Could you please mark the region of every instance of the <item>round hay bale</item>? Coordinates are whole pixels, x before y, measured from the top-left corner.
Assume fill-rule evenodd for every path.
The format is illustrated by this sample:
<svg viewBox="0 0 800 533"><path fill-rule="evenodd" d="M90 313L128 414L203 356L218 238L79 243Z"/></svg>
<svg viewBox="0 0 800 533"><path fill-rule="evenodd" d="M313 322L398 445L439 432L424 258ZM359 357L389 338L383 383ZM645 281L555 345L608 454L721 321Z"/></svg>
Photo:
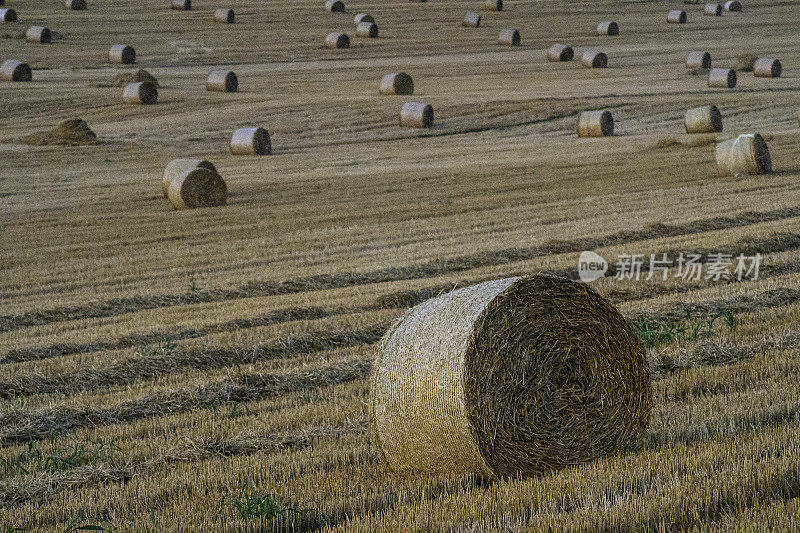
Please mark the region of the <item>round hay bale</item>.
<svg viewBox="0 0 800 533"><path fill-rule="evenodd" d="M382 77L379 90L380 94L389 95L408 95L413 94L414 88L414 83L412 77L406 73L403 72L386 74Z"/></svg>
<svg viewBox="0 0 800 533"><path fill-rule="evenodd" d="M780 61L776 59L767 57L761 57L756 60L753 66L754 77L764 77L771 78L780 77L782 70L782 66Z"/></svg>
<svg viewBox="0 0 800 533"><path fill-rule="evenodd" d="M346 48L350 48L350 38L346 34L337 32L333 32L328 35L325 40L325 47L333 49Z"/></svg>
<svg viewBox="0 0 800 533"><path fill-rule="evenodd" d="M214 164L209 161L201 159L185 158L180 158L171 160L166 166L162 177L161 187L164 198L167 198L169 186L174 178L188 171L200 168L208 169L212 171L217 172Z"/></svg>
<svg viewBox="0 0 800 533"><path fill-rule="evenodd" d="M590 68L606 68L608 61L607 55L605 53L594 50L586 50L582 57L582 63L585 67Z"/></svg>
<svg viewBox="0 0 800 533"><path fill-rule="evenodd" d="M574 57L574 50L570 46L562 44L556 43L551 46L548 50L547 55L549 61L557 62L564 61L571 61Z"/></svg>
<svg viewBox="0 0 800 533"><path fill-rule="evenodd" d="M52 42L52 34L49 28L45 27L37 26L32 26L27 29L25 34L25 38L26 42L47 44Z"/></svg>
<svg viewBox="0 0 800 533"><path fill-rule="evenodd" d="M619 35L619 27L617 23L613 21L603 21L598 24L596 31L596 35L602 35L615 36Z"/></svg>
<svg viewBox="0 0 800 533"><path fill-rule="evenodd" d="M0 80L14 82L27 82L32 81L32 70L28 64L19 60L13 59L5 60L0 67Z"/></svg>
<svg viewBox="0 0 800 533"><path fill-rule="evenodd" d="M711 3L705 3L703 12L704 16L721 16L723 9L721 4Z"/></svg>
<svg viewBox="0 0 800 533"><path fill-rule="evenodd" d="M373 16L365 13L358 13L354 18L354 23L357 27L360 23L365 22L375 22L375 20Z"/></svg>
<svg viewBox="0 0 800 533"><path fill-rule="evenodd" d="M498 43L502 45L515 46L520 46L520 34L518 30L514 29L502 29L499 34Z"/></svg>
<svg viewBox="0 0 800 533"><path fill-rule="evenodd" d="M685 129L687 134L715 133L723 131L722 116L716 105L708 105L687 110L685 116Z"/></svg>
<svg viewBox="0 0 800 533"><path fill-rule="evenodd" d="M491 11L503 11L503 0L485 0L484 5L486 10Z"/></svg>
<svg viewBox="0 0 800 533"><path fill-rule="evenodd" d="M5 22L17 22L17 15L14 9L8 8L0 9L0 21Z"/></svg>
<svg viewBox="0 0 800 533"><path fill-rule="evenodd" d="M271 141L269 133L264 128L256 127L247 127L238 129L233 133L230 142L230 152L234 155L267 155L271 154Z"/></svg>
<svg viewBox="0 0 800 533"><path fill-rule="evenodd" d="M594 111L585 111L580 113L577 124L577 133L578 137L596 137L613 136L614 128L614 122L612 114L606 110L598 110Z"/></svg>
<svg viewBox="0 0 800 533"><path fill-rule="evenodd" d="M325 5L327 12L345 12L345 7L344 3L340 0L327 0Z"/></svg>
<svg viewBox="0 0 800 533"><path fill-rule="evenodd" d="M434 115L432 106L427 104L414 102L404 103L401 109L399 122L401 127L414 128L429 128L433 125Z"/></svg>
<svg viewBox="0 0 800 533"><path fill-rule="evenodd" d="M373 22L360 22L356 28L356 36L370 38L378 38L378 26Z"/></svg>
<svg viewBox="0 0 800 533"><path fill-rule="evenodd" d="M136 60L136 53L134 48L128 45L120 44L114 44L109 51L109 61L113 63L128 64L133 64Z"/></svg>
<svg viewBox="0 0 800 533"><path fill-rule="evenodd" d="M737 76L735 71L731 69L719 68L713 68L709 70L708 87L725 88L735 88L737 83Z"/></svg>
<svg viewBox="0 0 800 533"><path fill-rule="evenodd" d="M169 184L167 195L168 199L176 210L190 209L204 207L210 207L226 205L227 195L227 187L222 177L214 170L206 168L195 168L187 170L173 178Z"/></svg>
<svg viewBox="0 0 800 533"><path fill-rule="evenodd" d="M171 0L171 9L175 10L179 10L186 11L191 10L191 0Z"/></svg>
<svg viewBox="0 0 800 533"><path fill-rule="evenodd" d="M87 10L87 5L85 0L65 0L65 4L68 9L75 10Z"/></svg>
<svg viewBox="0 0 800 533"><path fill-rule="evenodd" d="M710 53L703 51L692 51L687 55L686 64L687 68L692 69L709 69L711 66L711 57Z"/></svg>
<svg viewBox="0 0 800 533"><path fill-rule="evenodd" d="M762 136L758 134L744 134L716 145L716 162L720 175L726 176L767 174L772 172L772 167L770 153L767 145Z"/></svg>
<svg viewBox="0 0 800 533"><path fill-rule="evenodd" d="M737 0L730 0L724 3L724 10L731 12L742 12L742 3Z"/></svg>
<svg viewBox="0 0 800 533"><path fill-rule="evenodd" d="M238 92L238 78L234 72L225 70L215 70L210 72L207 79L206 88L207 91L227 92Z"/></svg>
<svg viewBox="0 0 800 533"><path fill-rule="evenodd" d="M467 12L462 22L462 27L472 27L476 28L480 26L481 18L480 14L476 12Z"/></svg>
<svg viewBox="0 0 800 533"><path fill-rule="evenodd" d="M382 462L398 473L421 472L451 474L475 473L490 479L533 475L624 452L639 444L645 437L652 405L651 374L645 350L630 323L606 300L585 284L551 276L535 275L530 277L495 280L456 290L413 307L391 327L380 342L370 379L369 419L370 438Z"/></svg>
<svg viewBox="0 0 800 533"><path fill-rule="evenodd" d="M676 23L683 24L687 22L687 15L685 11L679 10L669 10L667 17L667 23Z"/></svg>
<svg viewBox="0 0 800 533"><path fill-rule="evenodd" d="M214 21L220 23L233 24L235 20L235 12L231 9L220 8L215 10L214 15Z"/></svg>
<svg viewBox="0 0 800 533"><path fill-rule="evenodd" d="M155 85L151 82L144 81L142 82L131 83L125 86L123 93L123 102L129 104L137 104L152 105L157 103L158 99L158 91Z"/></svg>

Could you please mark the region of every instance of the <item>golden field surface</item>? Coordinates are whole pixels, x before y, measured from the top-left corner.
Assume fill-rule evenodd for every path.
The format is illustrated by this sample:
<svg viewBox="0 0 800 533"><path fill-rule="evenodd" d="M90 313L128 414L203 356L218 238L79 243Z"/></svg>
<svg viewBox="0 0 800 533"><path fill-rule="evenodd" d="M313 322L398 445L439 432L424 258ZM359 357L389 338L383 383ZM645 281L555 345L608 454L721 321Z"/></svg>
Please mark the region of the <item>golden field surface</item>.
<svg viewBox="0 0 800 533"><path fill-rule="evenodd" d="M346 1L346 13L327 13L322 2L196 1L192 12L172 11L167 0L89 0L87 11L69 11L57 0L5 0L20 21L0 24L0 60L22 59L34 68L32 83L0 83L0 303L0 531L62 532L93 525L112 532L327 530L345 531L797 531L800 525L800 135L796 113L800 103L800 13L795 0L745 0L743 12L702 17L702 6L675 2L507 0L503 12L485 12L480 2ZM619 254L763 254L759 279L725 281L680 279L616 280L612 275L591 284L636 324L649 346L655 401L647 439L637 451L537 477L489 482L466 476L397 477L379 464L366 435L369 366L383 331L409 307L447 290L485 280L537 272L575 277L578 254L591 249L613 261ZM176 156L213 160L230 190L226 207L174 212L159 190L163 167ZM742 71L735 90L708 89L705 74L687 72L683 61L690 50L708 50L716 66L731 66L743 52L780 58L785 70L779 79L758 78ZM775 172L765 176L717 176L713 142L756 131L767 138ZM102 143L85 146L28 146L18 139L73 117L84 118ZM158 105L126 106L109 78L144 67L160 82ZM227 144L233 130L262 125L272 134L272 156L231 156ZM723 112L724 133L692 139L682 131L685 110L712 102ZM574 130L579 111L604 108L614 113L615 137L578 140ZM429 102L437 117L431 130L400 129L396 119L405 101ZM231 67L239 76L239 94L205 92L205 79L211 67ZM414 76L414 96L380 96L377 85L384 74L398 70ZM354 37L353 16L360 11L374 15L381 30L377 40ZM136 47L136 66L108 66L107 49L117 42ZM549 64L544 53L554 41L574 46L576 61ZM52 44L32 44L19 37L29 25L46 25L56 34ZM578 59L588 47L608 53L609 69L584 69ZM275 502L284 510L275 518L241 511L243 502ZM351 49L325 50L322 41L333 30L351 34ZM523 41L517 49L496 44L502 28L517 28ZM235 25L215 24L211 15L217 6L235 9ZM620 37L593 35L600 20L618 21ZM481 10L480 28L460 27L466 10ZM666 24L667 10L687 9L688 24Z"/></svg>

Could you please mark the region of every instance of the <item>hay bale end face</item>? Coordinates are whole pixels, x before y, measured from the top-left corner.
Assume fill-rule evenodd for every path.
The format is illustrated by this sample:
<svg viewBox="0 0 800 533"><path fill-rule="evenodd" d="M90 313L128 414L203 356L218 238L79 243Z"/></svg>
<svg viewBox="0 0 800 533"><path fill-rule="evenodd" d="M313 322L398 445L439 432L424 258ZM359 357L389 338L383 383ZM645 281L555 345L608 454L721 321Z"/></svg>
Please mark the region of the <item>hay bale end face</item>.
<svg viewBox="0 0 800 533"><path fill-rule="evenodd" d="M606 110L598 110L596 111L585 111L580 113L577 124L577 134L579 138L590 137L598 137L613 136L614 130L614 122L612 114Z"/></svg>
<svg viewBox="0 0 800 533"><path fill-rule="evenodd" d="M349 48L350 46L350 39L345 33L334 32L329 34L326 38L325 42L325 46L332 49Z"/></svg>
<svg viewBox="0 0 800 533"><path fill-rule="evenodd" d="M723 131L722 115L716 105L710 105L687 110L685 117L685 129L688 134L717 133Z"/></svg>
<svg viewBox="0 0 800 533"><path fill-rule="evenodd" d="M692 69L709 69L711 66L711 57L710 53L703 51L692 51L687 55L686 64L687 68Z"/></svg>
<svg viewBox="0 0 800 533"><path fill-rule="evenodd" d="M384 75L381 81L379 90L380 94L389 95L409 95L413 94L414 88L414 83L412 77L406 73L401 72L399 73L392 73Z"/></svg>
<svg viewBox="0 0 800 533"><path fill-rule="evenodd" d="M123 93L123 102L127 104L134 104L153 105L157 103L158 99L158 91L155 85L151 82L144 81L142 82L131 83L125 86Z"/></svg>
<svg viewBox="0 0 800 533"><path fill-rule="evenodd" d="M17 21L17 15L14 9L8 8L0 9L0 21L4 22L8 22L8 23Z"/></svg>
<svg viewBox="0 0 800 533"><path fill-rule="evenodd" d="M574 50L569 46L562 44L556 43L551 46L548 50L547 55L549 61L557 62L564 61L571 61L574 57Z"/></svg>
<svg viewBox="0 0 800 533"><path fill-rule="evenodd" d="M782 66L780 61L776 59L767 57L757 58L753 66L754 77L762 77L771 78L780 77L782 70Z"/></svg>
<svg viewBox="0 0 800 533"><path fill-rule="evenodd" d="M0 67L0 80L12 82L27 82L32 81L32 71L29 65L19 60L11 59L4 61Z"/></svg>
<svg viewBox="0 0 800 533"><path fill-rule="evenodd" d="M136 53L134 48L128 45L120 44L114 44L109 51L109 61L113 63L126 64L133 64L136 60Z"/></svg>
<svg viewBox="0 0 800 533"><path fill-rule="evenodd" d="M360 23L365 22L375 22L375 20L373 16L365 13L358 13L354 18L354 23L357 27Z"/></svg>
<svg viewBox="0 0 800 533"><path fill-rule="evenodd" d="M588 50L583 53L582 59L582 63L585 67L590 68L606 68L608 63L608 59L605 53L594 50Z"/></svg>
<svg viewBox="0 0 800 533"><path fill-rule="evenodd" d="M216 168L214 164L209 161L201 159L183 158L171 160L166 166L162 177L161 186L163 195L166 199L168 195L169 186L173 179L185 172L199 168L204 168L216 172Z"/></svg>
<svg viewBox="0 0 800 533"><path fill-rule="evenodd" d="M708 87L713 88L729 88L727 89L735 88L737 83L737 76L735 71L731 69L717 68L713 68L709 70Z"/></svg>
<svg viewBox="0 0 800 533"><path fill-rule="evenodd" d="M760 134L746 134L717 144L715 153L717 166L721 176L758 175L772 173L771 156L767 145L763 138Z"/></svg>
<svg viewBox="0 0 800 533"><path fill-rule="evenodd" d="M667 19L667 23L674 23L683 24L687 22L687 15L685 11L679 10L672 10L668 12Z"/></svg>
<svg viewBox="0 0 800 533"><path fill-rule="evenodd" d="M518 30L514 29L505 29L500 31L498 43L502 45L513 46L520 46L520 34Z"/></svg>
<svg viewBox="0 0 800 533"><path fill-rule="evenodd" d="M227 92L238 92L238 78L234 72L225 70L215 70L210 72L207 79L206 88L207 91Z"/></svg>
<svg viewBox="0 0 800 533"><path fill-rule="evenodd" d="M467 12L462 22L462 27L472 27L476 28L480 26L481 18L480 14L476 12Z"/></svg>
<svg viewBox="0 0 800 533"><path fill-rule="evenodd" d="M230 152L234 155L268 155L272 152L270 135L264 128L256 127L238 128L233 134L230 141Z"/></svg>
<svg viewBox="0 0 800 533"><path fill-rule="evenodd" d="M195 168L184 172L173 178L169 185L168 192L168 199L176 210L181 210L205 207L225 206L227 199L227 188L223 179L216 171L205 168Z"/></svg>
<svg viewBox="0 0 800 533"><path fill-rule="evenodd" d="M427 104L414 102L409 102L402 105L400 116L400 126L410 128L429 128L433 126L434 115L432 106Z"/></svg>
<svg viewBox="0 0 800 533"><path fill-rule="evenodd" d="M705 3L703 14L706 16L721 16L722 14L723 8L721 4L711 3Z"/></svg>
<svg viewBox="0 0 800 533"><path fill-rule="evenodd" d="M87 5L85 0L65 0L65 4L68 9L75 10L87 10Z"/></svg>
<svg viewBox="0 0 800 533"><path fill-rule="evenodd" d="M613 21L604 21L599 23L596 29L596 35L602 35L615 36L619 35L619 27L617 23Z"/></svg>
<svg viewBox="0 0 800 533"><path fill-rule="evenodd" d="M233 24L235 21L235 14L233 10L229 9L222 8L220 9L216 9L214 13L214 21L220 23Z"/></svg>
<svg viewBox="0 0 800 533"><path fill-rule="evenodd" d="M736 0L730 0L724 3L724 10L731 12L742 12L742 5L740 1Z"/></svg>
<svg viewBox="0 0 800 533"><path fill-rule="evenodd" d="M25 39L27 42L36 43L46 44L52 42L52 34L49 28L38 26L32 26L27 29L25 35Z"/></svg>
<svg viewBox="0 0 800 533"><path fill-rule="evenodd" d="M327 12L345 12L345 7L344 3L340 0L327 0L325 5Z"/></svg>
<svg viewBox="0 0 800 533"><path fill-rule="evenodd" d="M373 22L362 22L357 25L356 30L356 36L370 38L378 38L378 26Z"/></svg>
<svg viewBox="0 0 800 533"><path fill-rule="evenodd" d="M390 328L381 341L370 378L369 421L370 438L382 462L398 473L478 474L489 479L535 475L629 450L645 438L652 403L651 376L645 350L628 321L607 301L584 284L550 276L534 276L491 281L450 292L412 308Z"/></svg>
<svg viewBox="0 0 800 533"><path fill-rule="evenodd" d="M191 10L191 0L171 0L171 9L176 10L186 11Z"/></svg>
<svg viewBox="0 0 800 533"><path fill-rule="evenodd" d="M484 5L485 9L489 11L503 11L503 0L485 0Z"/></svg>

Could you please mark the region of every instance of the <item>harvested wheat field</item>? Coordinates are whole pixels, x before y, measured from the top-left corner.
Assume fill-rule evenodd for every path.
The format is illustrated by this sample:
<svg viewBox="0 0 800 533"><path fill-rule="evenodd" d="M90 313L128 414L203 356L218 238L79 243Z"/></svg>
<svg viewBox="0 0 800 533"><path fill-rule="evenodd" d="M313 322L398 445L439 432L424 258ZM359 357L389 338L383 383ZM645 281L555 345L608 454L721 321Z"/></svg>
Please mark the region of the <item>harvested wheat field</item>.
<svg viewBox="0 0 800 533"><path fill-rule="evenodd" d="M5 0L19 20L0 23L0 64L12 59L30 65L32 77L5 75L0 85L0 531L206 532L211 531L797 531L800 527L800 83L800 13L794 0L749 0L717 17L702 16L703 4L596 0L505 0L502 12L451 0L347 0L344 13L326 11L324 0L276 2L194 0L190 10L172 10L170 0L87 1L87 10L69 10L62 1ZM459 430L475 461L465 468L396 472L374 443L371 377L383 336L411 307L480 283L540 274L586 284L605 303L583 307L579 289L569 306L520 302L476 306L475 316L437 322L463 375L447 376L454 390L474 404L483 385L503 412L502 419L485 405L459 418L459 428L430 423L414 451L421 457ZM629 402L619 417L590 412L591 430L580 432L581 403L605 406L614 382L595 387L591 372L571 367L589 318L624 338L631 351ZM224 181L227 197L215 206L176 210L161 190L165 167L174 159L210 160ZM780 60L780 78L739 71L736 88L709 87L707 68L686 69L689 51L708 51L714 68L732 68L743 54ZM772 173L718 172L717 143L759 133ZM370 13L381 27L378 39L353 38L349 48L325 48L326 34L352 31L356 13ZM231 154L232 133L257 126L269 132L270 155ZM722 115L723 131L686 134L686 111L714 104ZM603 109L613 115L613 136L577 137L578 115ZM158 105L125 105L122 86L157 78ZM400 127L399 112L408 101L430 105L437 115L431 127ZM401 71L413 77L413 94L380 94L382 76ZM209 71L236 72L238 92L206 91ZM119 42L136 49L135 65L109 63L109 48ZM578 59L593 48L609 55L608 68L584 68ZM503 382L480 364L495 348L503 354ZM24 33L33 24L53 30L48 45L25 42ZM527 465L543 449L525 450L542 435L557 461ZM619 446L601 439L618 420L632 421ZM547 61L552 43L568 43L576 59ZM498 33L512 27L525 37L517 47L499 45ZM619 36L597 36L594 28L605 19L619 23ZM519 383L536 383L531 393L515 385L514 357L526 359ZM478 337L483 307L493 311L492 334ZM381 433L395 435L406 421L381 417ZM425 346L405 337L396 346L417 345L414 364L426 364ZM491 475L480 475L481 450L493 450ZM666 24L669 9L687 10L687 24ZM599 367L615 353L611 344L591 353ZM213 22L219 7L236 12L232 25ZM480 27L462 28L465 11L480 12ZM518 436L522 419L549 433ZM641 256L641 277L625 268L630 255ZM436 373L423 386L407 390L437 391ZM570 395L569 414L557 408L561 393ZM548 341L558 345L563 357L542 350ZM543 321L504 327L534 314ZM411 367L396 380L416 380Z"/></svg>

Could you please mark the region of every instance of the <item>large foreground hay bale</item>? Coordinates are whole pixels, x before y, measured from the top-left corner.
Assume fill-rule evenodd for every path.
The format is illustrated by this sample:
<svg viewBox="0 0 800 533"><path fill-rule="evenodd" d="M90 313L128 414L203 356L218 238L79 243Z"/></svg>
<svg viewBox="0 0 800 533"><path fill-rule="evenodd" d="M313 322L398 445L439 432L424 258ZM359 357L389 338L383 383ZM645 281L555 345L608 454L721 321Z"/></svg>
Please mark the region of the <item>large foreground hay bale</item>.
<svg viewBox="0 0 800 533"><path fill-rule="evenodd" d="M688 134L710 133L714 133L723 131L722 116L716 105L708 105L687 110L685 116L685 129Z"/></svg>
<svg viewBox="0 0 800 533"><path fill-rule="evenodd" d="M158 91L154 83L146 81L141 82L131 83L125 86L123 93L123 102L127 104L135 104L152 105L157 103L158 99Z"/></svg>
<svg viewBox="0 0 800 533"><path fill-rule="evenodd" d="M580 113L577 124L577 133L578 137L597 137L612 136L614 131L614 122L612 114L606 110L597 110L593 111L585 111Z"/></svg>
<svg viewBox="0 0 800 533"><path fill-rule="evenodd" d="M31 26L26 30L25 37L26 42L47 44L52 42L52 33L50 29L46 27L38 26Z"/></svg>
<svg viewBox="0 0 800 533"><path fill-rule="evenodd" d="M231 9L221 8L215 10L214 15L214 21L220 23L233 24L235 21L235 12Z"/></svg>
<svg viewBox="0 0 800 533"><path fill-rule="evenodd" d="M224 180L216 171L206 168L195 168L183 172L172 179L168 189L168 199L176 210L180 210L204 207L222 206L226 204L227 196L227 188Z"/></svg>
<svg viewBox="0 0 800 533"><path fill-rule="evenodd" d="M520 46L520 34L518 30L514 29L504 29L500 31L498 39L498 43L503 45L514 46Z"/></svg>
<svg viewBox="0 0 800 533"><path fill-rule="evenodd" d="M737 76L735 71L731 69L717 68L713 68L709 70L708 87L729 88L735 88L737 83Z"/></svg>
<svg viewBox="0 0 800 533"><path fill-rule="evenodd" d="M362 22L357 25L356 30L356 36L370 38L378 38L378 26L373 22Z"/></svg>
<svg viewBox="0 0 800 533"><path fill-rule="evenodd" d="M582 57L582 63L585 67L590 68L606 68L608 63L608 59L606 54L602 52L595 50L586 50Z"/></svg>
<svg viewBox="0 0 800 533"><path fill-rule="evenodd" d="M704 10L703 12L704 16L721 16L723 9L722 4L712 3L706 3L704 6Z"/></svg>
<svg viewBox="0 0 800 533"><path fill-rule="evenodd" d="M670 10L667 15L667 19L666 19L668 23L676 23L683 24L687 22L687 16L685 11L679 10Z"/></svg>
<svg viewBox="0 0 800 533"><path fill-rule="evenodd" d="M558 43L554 43L548 50L547 55L549 61L557 62L564 61L571 61L574 57L574 50L570 46Z"/></svg>
<svg viewBox="0 0 800 533"><path fill-rule="evenodd" d="M354 18L354 23L357 27L360 23L365 22L375 22L375 20L373 16L365 13L358 13Z"/></svg>
<svg viewBox="0 0 800 533"><path fill-rule="evenodd" d="M503 11L503 0L485 0L484 5L485 9L489 11Z"/></svg>
<svg viewBox="0 0 800 533"><path fill-rule="evenodd" d="M87 8L86 0L65 0L65 5L68 9L75 10L86 10Z"/></svg>
<svg viewBox="0 0 800 533"><path fill-rule="evenodd" d="M742 9L742 5L740 1L736 0L730 0L725 2L724 7L725 10L731 12L740 12Z"/></svg>
<svg viewBox="0 0 800 533"><path fill-rule="evenodd" d="M692 51L687 55L686 64L687 68L692 69L710 69L712 60L710 53L703 51Z"/></svg>
<svg viewBox="0 0 800 533"><path fill-rule="evenodd" d="M345 7L344 3L340 0L327 0L325 6L327 11L332 12L345 12Z"/></svg>
<svg viewBox="0 0 800 533"><path fill-rule="evenodd" d="M495 280L451 292L413 307L389 329L380 343L370 379L370 438L383 462L396 472L408 473L413 471L452 474L475 473L488 478L538 474L629 450L641 442L646 433L652 402L651 377L645 351L631 325L612 305L585 284L549 276L536 276Z"/></svg>
<svg viewBox="0 0 800 533"><path fill-rule="evenodd" d="M744 134L716 145L716 162L720 175L726 176L745 175L757 175L771 173L772 167L770 153L766 143L760 134Z"/></svg>
<svg viewBox="0 0 800 533"><path fill-rule="evenodd" d="M480 14L476 12L467 12L462 22L462 27L472 27L476 28L480 26L481 18Z"/></svg>
<svg viewBox="0 0 800 533"><path fill-rule="evenodd" d="M404 103L401 109L399 121L401 127L416 128L428 128L433 125L434 115L432 106L427 104L415 102Z"/></svg>
<svg viewBox="0 0 800 533"><path fill-rule="evenodd" d="M171 9L176 10L181 10L186 11L191 10L191 0L171 0Z"/></svg>
<svg viewBox="0 0 800 533"><path fill-rule="evenodd" d="M113 44L109 51L109 60L111 63L130 64L135 63L136 57L136 53L134 48L128 45L122 44ZM135 80L138 81L146 81L144 80Z"/></svg>
<svg viewBox="0 0 800 533"><path fill-rule="evenodd" d="M266 155L271 154L271 141L269 133L264 128L258 127L247 127L238 129L233 133L230 142L230 152L234 155Z"/></svg>
<svg viewBox="0 0 800 533"><path fill-rule="evenodd" d="M76 146L98 144L99 142L96 135L91 129L85 121L79 118L74 118L61 122L56 128L47 131L34 133L21 138L20 141L25 144L39 146L57 145L66 146Z"/></svg>
<svg viewBox="0 0 800 533"><path fill-rule="evenodd" d="M32 80L32 70L28 64L19 60L13 59L5 60L0 67L0 80L14 82L27 82Z"/></svg>
<svg viewBox="0 0 800 533"><path fill-rule="evenodd" d="M619 28L618 24L614 21L602 21L597 25L595 33L598 35L604 35L615 36L619 35Z"/></svg>
<svg viewBox="0 0 800 533"><path fill-rule="evenodd" d="M0 9L0 22L17 22L17 15L14 9L9 8Z"/></svg>
<svg viewBox="0 0 800 533"><path fill-rule="evenodd" d="M238 92L238 78L234 72L225 70L215 70L210 72L207 79L206 88L207 91L227 92Z"/></svg>
<svg viewBox="0 0 800 533"><path fill-rule="evenodd" d="M382 77L379 90L380 94L389 95L408 95L413 94L414 88L414 83L412 77L406 73L403 72L386 74Z"/></svg>
<svg viewBox="0 0 800 533"><path fill-rule="evenodd" d="M782 70L782 66L780 61L776 59L768 57L760 57L754 63L753 67L754 77L765 77L769 78L780 77Z"/></svg>
<svg viewBox="0 0 800 533"><path fill-rule="evenodd" d="M168 192L169 186L173 179L182 174L188 171L200 168L204 168L216 172L216 168L214 164L207 160L191 158L181 158L170 161L166 166L162 176L161 188L164 198L168 197Z"/></svg>
<svg viewBox="0 0 800 533"><path fill-rule="evenodd" d="M350 47L350 39L346 34L338 32L333 32L328 34L325 40L325 47L333 49L348 48Z"/></svg>

